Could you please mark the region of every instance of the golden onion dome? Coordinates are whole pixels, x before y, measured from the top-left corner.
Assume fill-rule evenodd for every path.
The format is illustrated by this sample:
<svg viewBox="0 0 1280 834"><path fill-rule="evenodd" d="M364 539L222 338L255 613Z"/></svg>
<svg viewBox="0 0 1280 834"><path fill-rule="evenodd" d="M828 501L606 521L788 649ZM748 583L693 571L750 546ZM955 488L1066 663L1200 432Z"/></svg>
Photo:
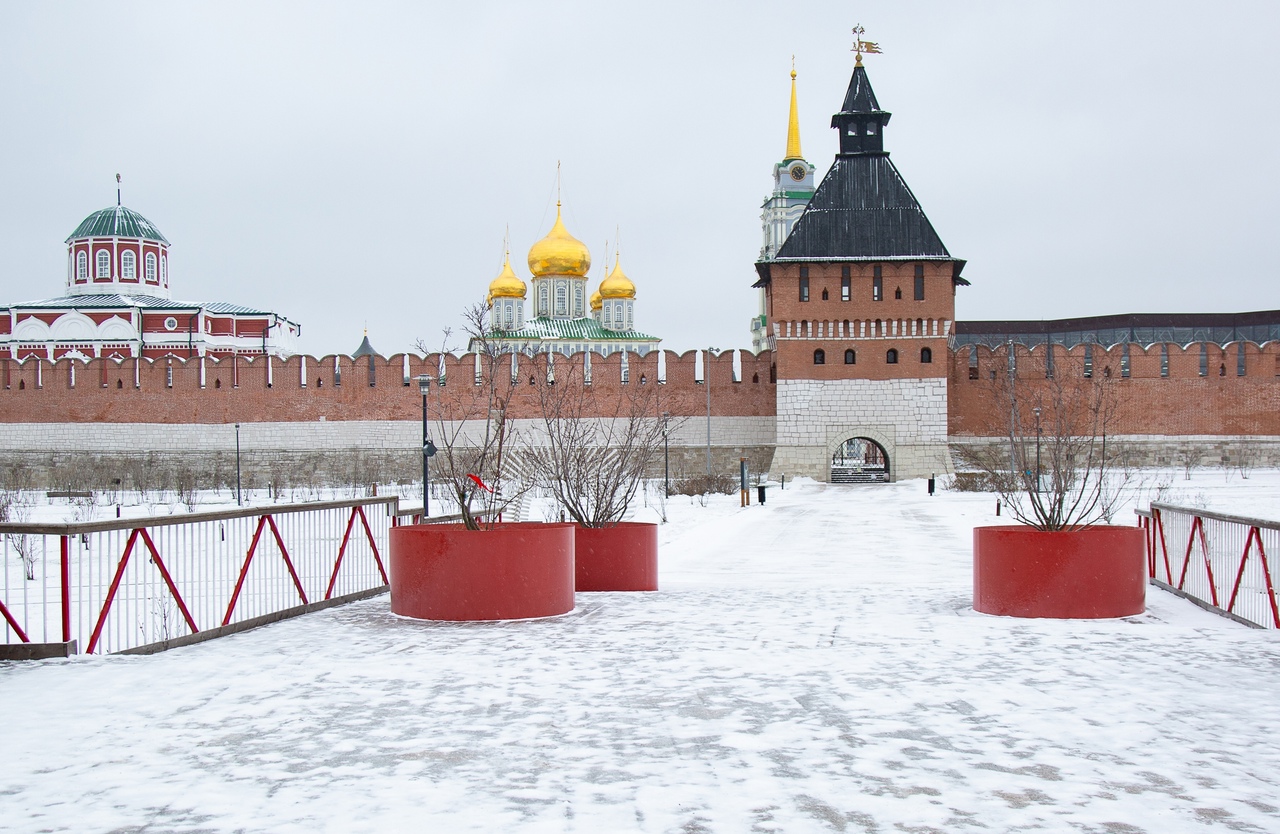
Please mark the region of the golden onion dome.
<svg viewBox="0 0 1280 834"><path fill-rule="evenodd" d="M489 284L489 296L490 302L495 298L526 298L526 285L514 272L510 265L508 255L504 260L504 265L501 273Z"/></svg>
<svg viewBox="0 0 1280 834"><path fill-rule="evenodd" d="M631 281L623 272L620 267L620 258L615 260L615 266L613 270L600 286L599 292L603 298L619 298L634 299L636 295L635 285Z"/></svg>
<svg viewBox="0 0 1280 834"><path fill-rule="evenodd" d="M600 311L602 308L602 296L599 290L597 290L590 296L590 307L591 311Z"/></svg>
<svg viewBox="0 0 1280 834"><path fill-rule="evenodd" d="M551 231L530 249L528 257L528 266L534 277L561 275L585 277L591 265L591 259L587 246L569 234L562 221L559 202L557 202L557 216Z"/></svg>

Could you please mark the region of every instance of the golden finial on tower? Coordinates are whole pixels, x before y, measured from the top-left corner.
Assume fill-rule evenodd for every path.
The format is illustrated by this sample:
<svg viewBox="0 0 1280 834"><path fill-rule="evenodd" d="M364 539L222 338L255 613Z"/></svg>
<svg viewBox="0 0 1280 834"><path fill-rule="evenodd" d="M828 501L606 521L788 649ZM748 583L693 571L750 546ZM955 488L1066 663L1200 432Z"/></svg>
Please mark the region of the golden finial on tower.
<svg viewBox="0 0 1280 834"><path fill-rule="evenodd" d="M561 161L557 159L557 208L561 206Z"/></svg>
<svg viewBox="0 0 1280 834"><path fill-rule="evenodd" d="M853 28L852 32L855 36L855 43L852 49L856 54L856 66L862 66L862 54L879 54L882 52L877 43L863 40L862 36L865 32L864 28L859 24Z"/></svg>

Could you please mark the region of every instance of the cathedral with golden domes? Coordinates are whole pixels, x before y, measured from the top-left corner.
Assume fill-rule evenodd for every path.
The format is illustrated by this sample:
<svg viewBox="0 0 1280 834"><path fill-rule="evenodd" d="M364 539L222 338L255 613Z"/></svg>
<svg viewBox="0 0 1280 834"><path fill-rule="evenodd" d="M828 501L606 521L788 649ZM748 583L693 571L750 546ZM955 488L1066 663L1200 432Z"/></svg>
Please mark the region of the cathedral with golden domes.
<svg viewBox="0 0 1280 834"><path fill-rule="evenodd" d="M625 350L642 356L657 348L660 339L635 330L636 287L623 271L617 256L613 268L588 297L591 257L587 246L568 232L561 217L561 206L557 200L557 215L551 231L531 248L526 261L532 278L528 286L512 269L508 252L501 272L490 284L487 298L493 342L501 348L528 354L593 352L602 356ZM533 303L532 315L526 315L526 300Z"/></svg>

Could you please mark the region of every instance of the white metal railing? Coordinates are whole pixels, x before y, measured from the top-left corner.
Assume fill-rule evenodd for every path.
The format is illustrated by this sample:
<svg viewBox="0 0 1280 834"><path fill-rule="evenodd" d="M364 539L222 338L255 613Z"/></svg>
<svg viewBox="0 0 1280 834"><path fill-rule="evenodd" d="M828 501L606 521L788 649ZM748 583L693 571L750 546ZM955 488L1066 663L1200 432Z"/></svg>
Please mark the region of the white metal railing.
<svg viewBox="0 0 1280 834"><path fill-rule="evenodd" d="M390 528L397 523L398 498L386 497L285 505L152 518L69 524L0 524L0 628L4 643L77 643L80 651L101 653L125 651L215 630L285 611L383 588L388 584L383 558Z"/></svg>
<svg viewBox="0 0 1280 834"><path fill-rule="evenodd" d="M1146 534L1146 550L1149 576L1153 582L1240 621L1263 628L1280 629L1280 611L1276 591L1277 570L1280 566L1280 523L1153 502L1149 510L1138 510L1139 522Z"/></svg>

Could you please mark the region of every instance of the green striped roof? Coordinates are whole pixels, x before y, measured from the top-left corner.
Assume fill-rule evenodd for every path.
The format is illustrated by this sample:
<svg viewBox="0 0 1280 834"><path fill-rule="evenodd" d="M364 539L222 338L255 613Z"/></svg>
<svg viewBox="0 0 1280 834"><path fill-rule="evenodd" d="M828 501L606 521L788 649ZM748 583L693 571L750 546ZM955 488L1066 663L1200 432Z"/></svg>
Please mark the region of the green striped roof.
<svg viewBox="0 0 1280 834"><path fill-rule="evenodd" d="M66 240L68 243L75 239L90 237L117 237L146 239L168 244L169 242L151 222L139 214L125 207L117 205L94 212L82 221Z"/></svg>
<svg viewBox="0 0 1280 834"><path fill-rule="evenodd" d="M508 331L495 331L495 336L502 340L539 339L553 339L583 341L661 341L658 337L651 336L632 330L616 331L607 329L592 318L558 319L540 317L526 321L523 329Z"/></svg>

